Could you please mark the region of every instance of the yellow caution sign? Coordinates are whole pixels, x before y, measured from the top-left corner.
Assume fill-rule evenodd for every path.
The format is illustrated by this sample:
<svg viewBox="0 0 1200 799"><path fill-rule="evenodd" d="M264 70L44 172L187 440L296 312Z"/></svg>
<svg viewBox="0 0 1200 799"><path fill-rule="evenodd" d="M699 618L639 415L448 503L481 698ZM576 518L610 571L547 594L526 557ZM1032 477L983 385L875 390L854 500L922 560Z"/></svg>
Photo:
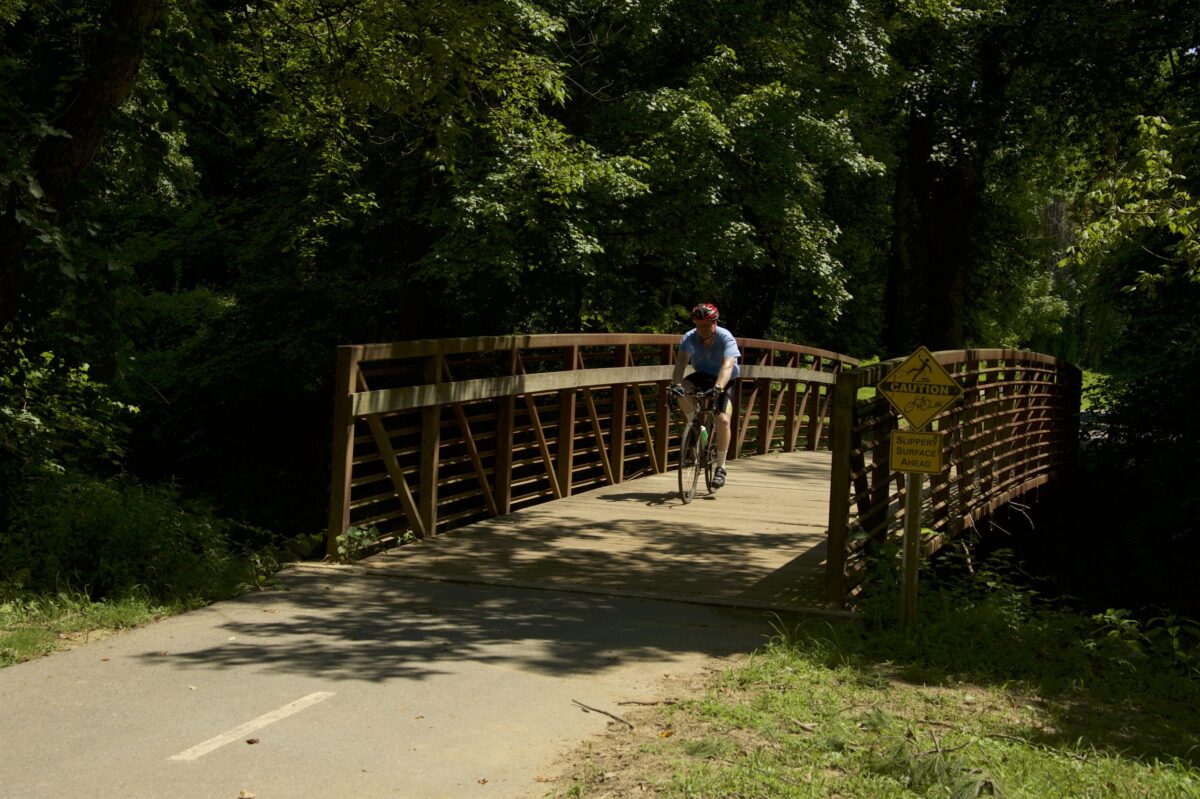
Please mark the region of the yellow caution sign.
<svg viewBox="0 0 1200 799"><path fill-rule="evenodd" d="M913 472L925 474L939 474L942 469L942 434L938 432L920 432L895 430L891 432L890 457L891 468L903 472Z"/></svg>
<svg viewBox="0 0 1200 799"><path fill-rule="evenodd" d="M910 424L916 430L922 429L935 417L959 398L963 392L961 387L923 345L877 385L877 389Z"/></svg>

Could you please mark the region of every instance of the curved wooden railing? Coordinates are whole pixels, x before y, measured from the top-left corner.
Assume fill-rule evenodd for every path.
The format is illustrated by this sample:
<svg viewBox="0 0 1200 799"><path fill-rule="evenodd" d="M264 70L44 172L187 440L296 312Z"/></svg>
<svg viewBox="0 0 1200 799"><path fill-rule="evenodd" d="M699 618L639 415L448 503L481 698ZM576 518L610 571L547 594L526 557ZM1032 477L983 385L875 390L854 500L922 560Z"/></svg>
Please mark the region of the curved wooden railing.
<svg viewBox="0 0 1200 799"><path fill-rule="evenodd" d="M931 477L923 499L922 526L936 533L925 539L926 552L931 552L1000 506L1069 472L1075 464L1081 379L1079 369L1051 356L1016 350L986 349L934 353L937 360L965 389L962 399L931 423L930 429L943 432L943 471ZM870 543L881 543L903 531L904 476L889 465L889 435L897 426L897 416L885 398L875 395L874 387L902 362L902 358L842 372L836 382L827 571L827 600L836 606L850 605L863 589Z"/></svg>
<svg viewBox="0 0 1200 799"><path fill-rule="evenodd" d="M369 530L381 544L410 532L420 537L536 503L667 469L677 447L671 435L667 392L679 335L578 334L432 340L339 347L338 354L328 552L335 553L337 538L352 527ZM742 370L736 393L731 456L829 444L828 423L837 373L858 361L842 354L781 342L739 339Z"/></svg>

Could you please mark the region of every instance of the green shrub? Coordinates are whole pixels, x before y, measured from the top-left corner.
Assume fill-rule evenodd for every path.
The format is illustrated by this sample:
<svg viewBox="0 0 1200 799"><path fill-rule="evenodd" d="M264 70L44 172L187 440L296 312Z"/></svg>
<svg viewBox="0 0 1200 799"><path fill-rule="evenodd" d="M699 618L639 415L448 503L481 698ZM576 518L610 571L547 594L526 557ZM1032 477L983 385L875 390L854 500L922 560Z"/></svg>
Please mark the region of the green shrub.
<svg viewBox="0 0 1200 799"><path fill-rule="evenodd" d="M922 569L916 622L905 628L896 623L900 589L895 581L877 580L862 609L863 650L873 656L905 664L905 670L924 679L1017 680L1049 687L1145 682L1152 674L1165 691L1174 691L1180 683L1171 678L1178 678L1196 688L1197 662L1200 657L1200 627L1194 621L1170 614L1139 621L1128 611L1112 610L1095 615L1080 612L1066 602L1041 594L1035 581L1015 565L1012 551L1000 549L981 560L969 558L962 549L951 547Z"/></svg>
<svg viewBox="0 0 1200 799"><path fill-rule="evenodd" d="M202 512L191 512L181 507L180 498L172 487L146 487L124 477L104 481L71 472L62 475L48 474L26 481L12 503L7 528L0 532L0 580L12 589L27 592L52 592L67 588L82 590L94 598L124 595L137 590L155 598L210 597L231 593L239 586L258 582L250 560L233 551L229 538L236 524Z"/></svg>
<svg viewBox="0 0 1200 799"><path fill-rule="evenodd" d="M31 356L27 342L0 335L0 508L0 520L21 482L39 475L62 474L71 468L98 474L112 474L119 470L124 455L125 419L137 409L115 401L108 396L106 386L91 379L88 364L71 367L49 351Z"/></svg>

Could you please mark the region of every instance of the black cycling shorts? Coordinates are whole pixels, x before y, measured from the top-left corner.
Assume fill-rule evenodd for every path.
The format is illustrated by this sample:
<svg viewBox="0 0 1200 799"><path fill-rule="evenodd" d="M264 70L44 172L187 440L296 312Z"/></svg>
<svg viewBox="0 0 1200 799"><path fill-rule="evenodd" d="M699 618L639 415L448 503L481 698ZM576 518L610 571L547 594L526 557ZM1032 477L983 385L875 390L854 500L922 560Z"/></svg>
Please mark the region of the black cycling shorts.
<svg viewBox="0 0 1200 799"><path fill-rule="evenodd" d="M713 388L717 378L710 374L694 371L684 378L697 390L707 390ZM730 380L730 385L726 385L721 396L717 399L716 406L717 413L730 413L733 405L732 385L734 381Z"/></svg>

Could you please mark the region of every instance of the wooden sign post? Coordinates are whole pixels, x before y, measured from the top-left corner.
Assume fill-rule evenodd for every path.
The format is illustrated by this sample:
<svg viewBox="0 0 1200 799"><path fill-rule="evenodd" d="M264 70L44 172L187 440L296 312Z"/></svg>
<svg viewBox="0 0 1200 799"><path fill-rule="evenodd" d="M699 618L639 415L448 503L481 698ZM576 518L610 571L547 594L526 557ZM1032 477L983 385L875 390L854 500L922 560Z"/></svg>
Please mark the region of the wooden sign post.
<svg viewBox="0 0 1200 799"><path fill-rule="evenodd" d="M942 437L940 432L925 432L924 428L942 411L962 396L962 388L923 345L877 385L877 389L912 427L911 431L894 430L891 435L890 454L892 466L906 475L901 572L900 622L905 625L915 621L920 537L923 474L938 474L942 467Z"/></svg>

